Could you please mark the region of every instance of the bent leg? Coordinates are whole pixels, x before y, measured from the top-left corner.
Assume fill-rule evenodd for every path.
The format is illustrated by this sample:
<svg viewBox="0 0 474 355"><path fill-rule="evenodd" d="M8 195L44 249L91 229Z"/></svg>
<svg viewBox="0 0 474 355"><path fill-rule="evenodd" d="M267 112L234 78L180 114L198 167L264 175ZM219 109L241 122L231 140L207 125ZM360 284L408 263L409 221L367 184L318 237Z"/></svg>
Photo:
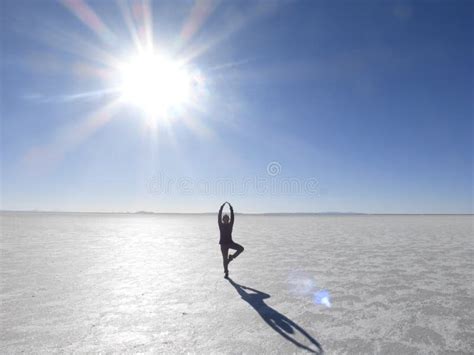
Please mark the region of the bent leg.
<svg viewBox="0 0 474 355"><path fill-rule="evenodd" d="M230 246L230 248L236 250L236 251L232 256L233 259L237 258L244 250L244 247L241 245L237 243L233 242Z"/></svg>
<svg viewBox="0 0 474 355"><path fill-rule="evenodd" d="M226 272L228 272L228 253L229 247L226 245L221 245L221 251L223 259L223 264L225 273Z"/></svg>

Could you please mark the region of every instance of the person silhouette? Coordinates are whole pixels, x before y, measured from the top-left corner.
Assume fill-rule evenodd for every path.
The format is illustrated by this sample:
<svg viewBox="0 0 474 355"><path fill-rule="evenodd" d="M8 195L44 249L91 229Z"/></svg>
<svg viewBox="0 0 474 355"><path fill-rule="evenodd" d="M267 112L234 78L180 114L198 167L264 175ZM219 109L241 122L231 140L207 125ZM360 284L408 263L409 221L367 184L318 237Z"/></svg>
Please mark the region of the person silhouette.
<svg viewBox="0 0 474 355"><path fill-rule="evenodd" d="M220 233L220 240L219 242L223 259L223 262L225 278L228 278L229 273L228 269L228 265L231 261L235 259L244 251L244 247L240 244L236 243L232 240L232 233L234 221L234 211L232 205L228 202L224 202L221 206L219 210L218 217L218 222ZM230 208L230 217L226 214L222 216L223 209L226 203ZM228 255L230 249L237 250L233 255Z"/></svg>

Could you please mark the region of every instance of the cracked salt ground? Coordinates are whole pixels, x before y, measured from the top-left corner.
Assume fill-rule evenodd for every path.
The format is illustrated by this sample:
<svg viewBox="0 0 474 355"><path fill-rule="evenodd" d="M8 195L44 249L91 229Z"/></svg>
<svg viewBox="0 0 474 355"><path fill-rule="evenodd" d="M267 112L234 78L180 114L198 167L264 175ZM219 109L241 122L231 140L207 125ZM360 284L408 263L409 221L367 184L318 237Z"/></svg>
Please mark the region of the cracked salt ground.
<svg viewBox="0 0 474 355"><path fill-rule="evenodd" d="M324 352L330 354L363 354L474 353L473 216L237 216L234 232L234 239L245 246L245 252L230 265L231 280L224 280L215 216L87 214L2 213L1 260L1 353L97 352L214 353L273 353ZM331 307L315 303L314 292L329 291Z"/></svg>

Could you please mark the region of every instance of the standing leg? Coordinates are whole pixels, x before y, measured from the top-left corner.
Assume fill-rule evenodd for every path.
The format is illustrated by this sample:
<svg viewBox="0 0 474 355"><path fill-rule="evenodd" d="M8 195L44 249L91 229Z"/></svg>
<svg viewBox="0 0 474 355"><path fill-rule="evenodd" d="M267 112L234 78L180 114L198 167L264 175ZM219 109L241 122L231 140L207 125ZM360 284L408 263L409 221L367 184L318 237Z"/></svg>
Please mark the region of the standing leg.
<svg viewBox="0 0 474 355"><path fill-rule="evenodd" d="M232 260L236 258L244 251L244 247L241 245L237 243L233 242L229 247L232 249L236 250L236 252L230 256L230 260Z"/></svg>
<svg viewBox="0 0 474 355"><path fill-rule="evenodd" d="M228 254L229 246L225 245L221 245L221 251L223 259L223 263L225 276L226 278L228 275L228 265L229 261L228 258Z"/></svg>

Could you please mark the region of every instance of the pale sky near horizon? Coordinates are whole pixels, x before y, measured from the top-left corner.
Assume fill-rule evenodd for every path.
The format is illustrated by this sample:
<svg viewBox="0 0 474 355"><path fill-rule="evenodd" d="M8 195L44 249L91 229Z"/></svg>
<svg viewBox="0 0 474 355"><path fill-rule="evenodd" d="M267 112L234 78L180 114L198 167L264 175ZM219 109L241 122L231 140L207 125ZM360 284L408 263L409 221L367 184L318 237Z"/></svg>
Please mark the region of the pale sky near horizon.
<svg viewBox="0 0 474 355"><path fill-rule="evenodd" d="M3 0L0 4L1 76L1 208L16 210L207 212L215 210L227 199L241 212L300 212L345 211L376 213L473 213L473 25L474 1L167 1L24 1ZM116 90L121 73L115 64L127 62L137 54L137 45L152 41L155 52L162 53L186 70L186 90L177 88L171 65L158 74L171 79L163 92L156 84L150 102L169 96L175 100L151 115L143 110L143 97L123 99L124 92Z"/></svg>

